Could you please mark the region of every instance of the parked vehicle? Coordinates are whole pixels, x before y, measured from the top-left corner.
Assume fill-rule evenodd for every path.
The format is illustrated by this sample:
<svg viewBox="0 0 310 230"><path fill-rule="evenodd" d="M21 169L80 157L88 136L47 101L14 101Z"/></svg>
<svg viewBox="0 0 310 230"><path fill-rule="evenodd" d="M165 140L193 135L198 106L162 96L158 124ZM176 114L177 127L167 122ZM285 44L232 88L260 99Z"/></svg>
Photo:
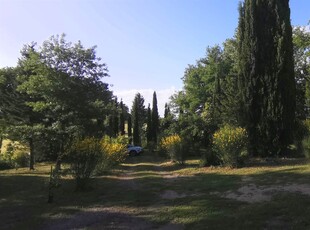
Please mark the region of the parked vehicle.
<svg viewBox="0 0 310 230"><path fill-rule="evenodd" d="M129 145L127 147L127 154L130 156L136 156L141 154L142 151L143 153L143 148L139 146Z"/></svg>

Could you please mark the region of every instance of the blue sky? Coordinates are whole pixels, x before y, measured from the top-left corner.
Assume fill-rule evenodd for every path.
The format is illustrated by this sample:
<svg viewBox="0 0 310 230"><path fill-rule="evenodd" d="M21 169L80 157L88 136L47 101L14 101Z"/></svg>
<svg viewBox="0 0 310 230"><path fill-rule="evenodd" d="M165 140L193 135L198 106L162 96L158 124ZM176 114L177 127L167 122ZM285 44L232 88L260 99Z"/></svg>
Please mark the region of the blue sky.
<svg viewBox="0 0 310 230"><path fill-rule="evenodd" d="M75 42L79 40L87 47L97 45L97 54L108 66L111 77L104 80L112 85L111 88L117 96L130 106L136 92L140 92L145 98L147 103L151 102L151 96L154 90L157 92L160 113L163 113L163 105L174 91L182 88L181 78L188 64L194 64L197 59L204 56L206 47L221 43L234 35L238 20L238 0L0 0L0 67L9 66L15 66L21 47L25 44L35 41L40 44L52 35L66 33L68 41ZM306 25L310 19L310 0L290 0L292 25Z"/></svg>

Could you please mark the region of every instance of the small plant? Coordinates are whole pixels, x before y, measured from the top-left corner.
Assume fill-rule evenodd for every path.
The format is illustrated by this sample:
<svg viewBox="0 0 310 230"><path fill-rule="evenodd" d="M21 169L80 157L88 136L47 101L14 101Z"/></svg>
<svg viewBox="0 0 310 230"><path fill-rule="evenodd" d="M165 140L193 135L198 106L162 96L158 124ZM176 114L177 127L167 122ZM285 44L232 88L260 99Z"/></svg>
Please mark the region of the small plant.
<svg viewBox="0 0 310 230"><path fill-rule="evenodd" d="M246 130L240 127L235 127L226 125L213 134L213 142L214 150L221 161L225 165L232 167L237 167L241 166L244 162L244 158L246 157L246 153L245 149L247 140Z"/></svg>
<svg viewBox="0 0 310 230"><path fill-rule="evenodd" d="M308 136L304 138L302 142L303 150L303 152L306 158L310 159L310 137Z"/></svg>
<svg viewBox="0 0 310 230"><path fill-rule="evenodd" d="M14 162L16 168L21 167L27 167L29 163L29 154L26 152L21 151L18 151L14 152L14 153L12 157L12 161Z"/></svg>
<svg viewBox="0 0 310 230"><path fill-rule="evenodd" d="M53 203L54 197L54 190L60 186L60 174L57 166L56 168L55 166L54 170L52 166L51 167L50 176L49 180L48 191L48 203Z"/></svg>
<svg viewBox="0 0 310 230"><path fill-rule="evenodd" d="M102 150L101 145L99 139L87 137L88 138L74 140L71 145L66 150L66 154L68 161L70 165L70 169L73 175L76 180L76 190L84 190L87 186L91 178L94 174L94 172L102 156Z"/></svg>
<svg viewBox="0 0 310 230"><path fill-rule="evenodd" d="M183 145L181 137L178 135L170 135L172 136L165 137L161 139L160 146L161 149L166 151L173 162L178 162L176 163L183 164L185 160L185 158L186 150L184 145Z"/></svg>
<svg viewBox="0 0 310 230"><path fill-rule="evenodd" d="M200 165L201 167L210 166L214 166L219 165L221 164L221 160L219 158L217 154L214 150L214 148L210 147L204 151L203 152L202 157L200 161Z"/></svg>

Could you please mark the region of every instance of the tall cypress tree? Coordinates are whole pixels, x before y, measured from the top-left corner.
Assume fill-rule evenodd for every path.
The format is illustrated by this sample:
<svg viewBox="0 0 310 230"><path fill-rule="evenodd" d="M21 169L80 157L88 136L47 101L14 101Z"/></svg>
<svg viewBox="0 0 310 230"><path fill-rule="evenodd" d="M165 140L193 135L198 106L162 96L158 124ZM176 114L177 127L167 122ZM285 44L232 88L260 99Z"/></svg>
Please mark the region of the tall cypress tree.
<svg viewBox="0 0 310 230"><path fill-rule="evenodd" d="M128 114L128 118L127 122L128 122L127 126L128 132L129 144L133 144L131 143L132 141L132 121L131 116L132 115Z"/></svg>
<svg viewBox="0 0 310 230"><path fill-rule="evenodd" d="M289 0L245 0L244 4L239 6L238 46L240 75L239 82L243 100L244 118L249 137L249 149L253 155L259 155L263 156L283 153L286 148L293 140L293 129L295 117L295 107L296 102L295 95L294 67L292 37L292 30L290 22Z"/></svg>
<svg viewBox="0 0 310 230"><path fill-rule="evenodd" d="M141 145L141 139L142 127L144 123L145 119L145 114L144 99L140 93L137 93L134 99L133 104L132 110L133 126L133 139L134 145Z"/></svg>
<svg viewBox="0 0 310 230"><path fill-rule="evenodd" d="M118 103L117 99L116 97L114 103L115 103L114 107L115 106L114 110L115 109L113 116L113 136L117 137L119 132L119 118Z"/></svg>
<svg viewBox="0 0 310 230"><path fill-rule="evenodd" d="M152 128L152 119L151 115L152 116L150 107L150 103L148 106L147 113L147 128L146 132L148 133L146 133L147 137L146 135L147 139L147 144L149 145L150 143L150 141L151 143L153 139Z"/></svg>
<svg viewBox="0 0 310 230"><path fill-rule="evenodd" d="M121 99L120 106L120 110L119 125L119 131L121 135L124 135L125 133L125 120L124 115L125 111L124 110L124 106L122 101Z"/></svg>
<svg viewBox="0 0 310 230"><path fill-rule="evenodd" d="M167 118L168 117L170 113L170 109L167 103L165 103L164 114L164 118Z"/></svg>
<svg viewBox="0 0 310 230"><path fill-rule="evenodd" d="M159 116L157 102L157 98L155 90L153 94L152 114L151 118L152 124L152 139L156 144L157 142L157 140L159 128Z"/></svg>

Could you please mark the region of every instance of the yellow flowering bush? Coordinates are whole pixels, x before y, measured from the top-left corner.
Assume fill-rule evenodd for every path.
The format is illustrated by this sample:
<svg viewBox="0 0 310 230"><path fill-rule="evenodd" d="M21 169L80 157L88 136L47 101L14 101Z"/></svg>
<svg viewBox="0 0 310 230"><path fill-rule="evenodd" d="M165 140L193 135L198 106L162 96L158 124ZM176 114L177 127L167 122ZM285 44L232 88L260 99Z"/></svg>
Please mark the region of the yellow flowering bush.
<svg viewBox="0 0 310 230"><path fill-rule="evenodd" d="M113 138L105 137L101 139L96 138L92 137L87 137L83 139L78 139L74 140L71 144L66 150L66 154L70 167L72 173L76 180L77 184L77 189L83 189L87 183L90 177L96 174L104 172L108 170L113 166L117 165L125 159L126 144L126 140L123 138Z"/></svg>
<svg viewBox="0 0 310 230"><path fill-rule="evenodd" d="M226 165L233 167L238 167L243 163L243 159L245 155L245 151L247 140L247 134L245 129L240 127L235 127L226 125L213 134L213 145L216 153L220 160Z"/></svg>
<svg viewBox="0 0 310 230"><path fill-rule="evenodd" d="M125 154L126 150L126 144L128 141L124 138L121 137L117 138L111 138L107 136L106 136L100 140L100 144L102 152L102 158L97 168L97 173L102 173L110 169L111 167L116 165L124 161L126 156Z"/></svg>
<svg viewBox="0 0 310 230"><path fill-rule="evenodd" d="M182 145L182 140L180 136L175 134L176 135L166 136L168 137L163 137L160 142L160 148L167 152L172 161L179 163L184 163L184 158L185 154L184 149Z"/></svg>
<svg viewBox="0 0 310 230"><path fill-rule="evenodd" d="M163 149L168 149L172 147L177 144L180 144L181 142L181 137L178 135L173 135L166 137L162 138L160 144Z"/></svg>
<svg viewBox="0 0 310 230"><path fill-rule="evenodd" d="M66 156L70 165L70 169L73 175L76 180L76 190L84 190L89 181L90 177L94 175L95 170L101 158L102 154L101 146L100 144L100 140L96 138L90 137L82 139L76 139L72 142L70 146L67 147L66 152Z"/></svg>

